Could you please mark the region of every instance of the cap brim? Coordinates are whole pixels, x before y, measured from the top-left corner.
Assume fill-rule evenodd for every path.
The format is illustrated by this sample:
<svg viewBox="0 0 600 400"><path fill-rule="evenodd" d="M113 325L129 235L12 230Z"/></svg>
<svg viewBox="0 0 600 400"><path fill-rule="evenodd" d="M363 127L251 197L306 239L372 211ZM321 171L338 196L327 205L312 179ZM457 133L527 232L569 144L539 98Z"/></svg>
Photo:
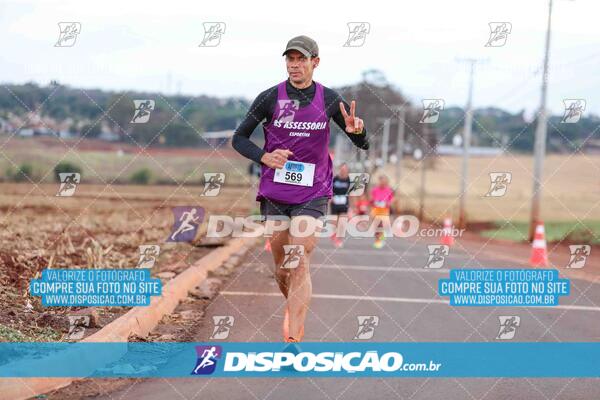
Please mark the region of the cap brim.
<svg viewBox="0 0 600 400"><path fill-rule="evenodd" d="M296 50L300 52L305 56L307 57L311 57L312 55L306 50L300 47L293 46L288 48L283 52L282 56L284 55L291 50Z"/></svg>

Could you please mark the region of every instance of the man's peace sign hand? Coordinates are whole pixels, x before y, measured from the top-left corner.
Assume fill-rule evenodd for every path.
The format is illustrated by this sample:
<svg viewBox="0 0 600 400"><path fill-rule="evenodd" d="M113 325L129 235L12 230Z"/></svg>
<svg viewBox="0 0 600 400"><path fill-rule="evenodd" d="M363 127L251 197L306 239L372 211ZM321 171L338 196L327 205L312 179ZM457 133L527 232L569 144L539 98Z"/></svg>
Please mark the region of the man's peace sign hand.
<svg viewBox="0 0 600 400"><path fill-rule="evenodd" d="M346 127L345 130L349 133L359 134L363 132L364 126L364 121L356 116L355 115L356 104L354 100L350 103L350 114L347 113L344 103L342 102L339 103L341 112L344 118Z"/></svg>

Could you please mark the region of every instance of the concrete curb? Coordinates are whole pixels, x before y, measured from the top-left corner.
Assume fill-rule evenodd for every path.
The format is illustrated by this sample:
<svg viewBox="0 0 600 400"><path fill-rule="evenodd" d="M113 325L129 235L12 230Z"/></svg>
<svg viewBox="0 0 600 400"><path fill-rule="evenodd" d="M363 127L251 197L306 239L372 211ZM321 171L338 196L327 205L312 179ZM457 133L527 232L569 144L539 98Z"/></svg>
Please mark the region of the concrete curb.
<svg viewBox="0 0 600 400"><path fill-rule="evenodd" d="M209 272L218 268L231 256L255 244L258 238L237 238L231 240L224 246L212 251L163 286L162 296L152 298L150 306L144 307L135 307L81 342L127 342L130 335L145 336L156 327L164 315L173 312L181 300L187 296L188 292L207 278ZM81 378L1 378L0 383L0 400L17 400L26 399L64 387Z"/></svg>

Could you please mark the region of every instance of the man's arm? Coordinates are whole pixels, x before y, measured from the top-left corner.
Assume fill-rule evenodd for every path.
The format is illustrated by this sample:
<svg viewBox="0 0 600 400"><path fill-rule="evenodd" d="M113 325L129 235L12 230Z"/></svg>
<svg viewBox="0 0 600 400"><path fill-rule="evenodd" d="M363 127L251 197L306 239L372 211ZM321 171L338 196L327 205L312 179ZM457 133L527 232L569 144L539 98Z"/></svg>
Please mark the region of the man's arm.
<svg viewBox="0 0 600 400"><path fill-rule="evenodd" d="M244 156L260 164L268 166L270 168L282 168L290 155L294 155L291 151L286 149L276 149L270 153L262 149L250 140L250 136L258 124L265 119L271 120L277 98L277 85L262 93L256 98L246 116L238 128L237 128L232 140L232 145L234 149Z"/></svg>
<svg viewBox="0 0 600 400"><path fill-rule="evenodd" d="M273 100L273 96L277 97L277 87L275 86L259 94L252 104L244 119L236 130L232 140L232 145L235 150L245 157L260 164L265 151L250 140L250 137L259 123L271 116L272 112L269 108L274 104Z"/></svg>
<svg viewBox="0 0 600 400"><path fill-rule="evenodd" d="M338 104L343 101L344 107L349 110L350 106L336 91L325 87L325 102L327 106L327 113L341 129L350 139L354 145L361 149L365 150L369 149L366 126L361 134L349 133L346 130L346 126L344 117Z"/></svg>

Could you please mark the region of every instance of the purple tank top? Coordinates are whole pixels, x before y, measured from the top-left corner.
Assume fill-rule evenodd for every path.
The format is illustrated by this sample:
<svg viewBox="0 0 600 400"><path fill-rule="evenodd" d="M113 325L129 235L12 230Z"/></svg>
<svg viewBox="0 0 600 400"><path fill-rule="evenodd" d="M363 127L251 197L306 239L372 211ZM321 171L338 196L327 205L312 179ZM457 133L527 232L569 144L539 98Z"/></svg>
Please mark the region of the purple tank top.
<svg viewBox="0 0 600 400"><path fill-rule="evenodd" d="M326 114L323 86L315 81L316 89L312 103L300 109L298 100L289 100L286 89L287 80L277 86L278 93L276 106L271 121L264 122L265 143L264 150L271 152L276 149L288 149L294 153L288 160L315 164L315 173L312 187L300 186L273 182L275 169L262 165L260 184L257 196L257 201L265 198L288 204L300 204L319 197L332 197L332 162L328 149L330 137L329 119Z"/></svg>

